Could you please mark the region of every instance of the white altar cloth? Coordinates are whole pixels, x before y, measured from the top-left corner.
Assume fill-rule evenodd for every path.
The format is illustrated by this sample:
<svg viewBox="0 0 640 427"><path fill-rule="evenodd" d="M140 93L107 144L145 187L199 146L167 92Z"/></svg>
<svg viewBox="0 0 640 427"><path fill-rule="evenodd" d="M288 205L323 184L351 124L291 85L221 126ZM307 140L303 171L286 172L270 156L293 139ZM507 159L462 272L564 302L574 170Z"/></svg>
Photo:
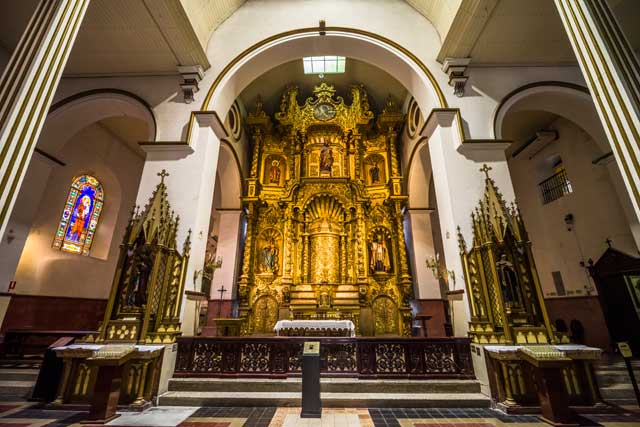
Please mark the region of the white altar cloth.
<svg viewBox="0 0 640 427"><path fill-rule="evenodd" d="M348 320L278 320L274 328L274 330L278 336L280 331L286 329L293 329L297 328L302 329L344 329L349 330L351 336L355 336L355 327L352 321Z"/></svg>

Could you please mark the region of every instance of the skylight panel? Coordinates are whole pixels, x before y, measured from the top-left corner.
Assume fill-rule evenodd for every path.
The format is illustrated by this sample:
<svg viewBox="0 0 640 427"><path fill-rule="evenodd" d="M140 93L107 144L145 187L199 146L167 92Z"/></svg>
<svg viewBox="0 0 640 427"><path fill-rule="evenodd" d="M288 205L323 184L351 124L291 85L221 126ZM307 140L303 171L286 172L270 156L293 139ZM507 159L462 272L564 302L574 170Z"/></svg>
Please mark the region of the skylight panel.
<svg viewBox="0 0 640 427"><path fill-rule="evenodd" d="M303 62L304 74L332 74L343 73L345 72L346 58L342 56L337 56L320 56L304 57Z"/></svg>

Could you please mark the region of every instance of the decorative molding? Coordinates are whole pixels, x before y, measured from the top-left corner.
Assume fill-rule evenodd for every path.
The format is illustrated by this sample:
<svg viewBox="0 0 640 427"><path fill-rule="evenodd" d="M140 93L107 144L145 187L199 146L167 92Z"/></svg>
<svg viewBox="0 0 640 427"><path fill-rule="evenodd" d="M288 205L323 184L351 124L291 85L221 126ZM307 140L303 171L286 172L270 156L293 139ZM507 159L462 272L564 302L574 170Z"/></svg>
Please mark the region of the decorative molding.
<svg viewBox="0 0 640 427"><path fill-rule="evenodd" d="M441 69L449 76L449 85L454 87L454 94L458 97L464 96L466 81L467 83L468 77L464 74L471 60L468 56L467 58L445 58Z"/></svg>
<svg viewBox="0 0 640 427"><path fill-rule="evenodd" d="M140 147L145 153L160 152L173 152L187 155L192 154L194 150L187 142L183 141L144 141L138 143Z"/></svg>
<svg viewBox="0 0 640 427"><path fill-rule="evenodd" d="M191 65L189 66L177 66L178 70L184 81L180 84L181 90L182 88L185 103L189 104L194 101L194 95L199 91L199 87L198 83L204 78L204 69L199 65Z"/></svg>

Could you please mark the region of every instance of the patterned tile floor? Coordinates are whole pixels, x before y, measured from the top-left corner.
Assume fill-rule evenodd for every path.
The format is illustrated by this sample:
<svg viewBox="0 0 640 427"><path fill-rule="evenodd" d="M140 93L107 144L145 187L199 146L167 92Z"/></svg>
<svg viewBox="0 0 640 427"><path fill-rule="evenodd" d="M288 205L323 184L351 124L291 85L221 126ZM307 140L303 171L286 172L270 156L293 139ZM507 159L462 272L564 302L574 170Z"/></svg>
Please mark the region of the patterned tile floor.
<svg viewBox="0 0 640 427"><path fill-rule="evenodd" d="M387 427L395 426L400 427L543 427L548 425L542 422L535 416L510 416L488 409L381 409L377 408L349 409L324 408L322 419L303 419L299 418L300 408L168 408L162 407L149 410L143 413L124 413L108 425L123 427L160 426L175 425L181 427ZM21 402L0 402L0 427L82 427L85 413L73 411L47 410L36 404ZM640 414L620 411L619 413L581 416L580 421L581 426L608 427L640 427Z"/></svg>

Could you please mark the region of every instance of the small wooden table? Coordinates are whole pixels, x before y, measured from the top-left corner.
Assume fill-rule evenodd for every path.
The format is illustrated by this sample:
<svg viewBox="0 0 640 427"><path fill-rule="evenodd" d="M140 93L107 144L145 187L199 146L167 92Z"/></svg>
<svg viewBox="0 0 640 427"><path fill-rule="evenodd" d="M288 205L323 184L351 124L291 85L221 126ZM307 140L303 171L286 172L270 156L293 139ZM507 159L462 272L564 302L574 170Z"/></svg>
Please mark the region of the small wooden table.
<svg viewBox="0 0 640 427"><path fill-rule="evenodd" d="M533 366L536 370L538 396L543 420L555 426L578 426L579 422L575 421L575 416L569 407L568 397L564 386L563 369L571 366L572 360L561 351L550 345L534 345L530 346L523 346L518 349L518 356L523 360Z"/></svg>

